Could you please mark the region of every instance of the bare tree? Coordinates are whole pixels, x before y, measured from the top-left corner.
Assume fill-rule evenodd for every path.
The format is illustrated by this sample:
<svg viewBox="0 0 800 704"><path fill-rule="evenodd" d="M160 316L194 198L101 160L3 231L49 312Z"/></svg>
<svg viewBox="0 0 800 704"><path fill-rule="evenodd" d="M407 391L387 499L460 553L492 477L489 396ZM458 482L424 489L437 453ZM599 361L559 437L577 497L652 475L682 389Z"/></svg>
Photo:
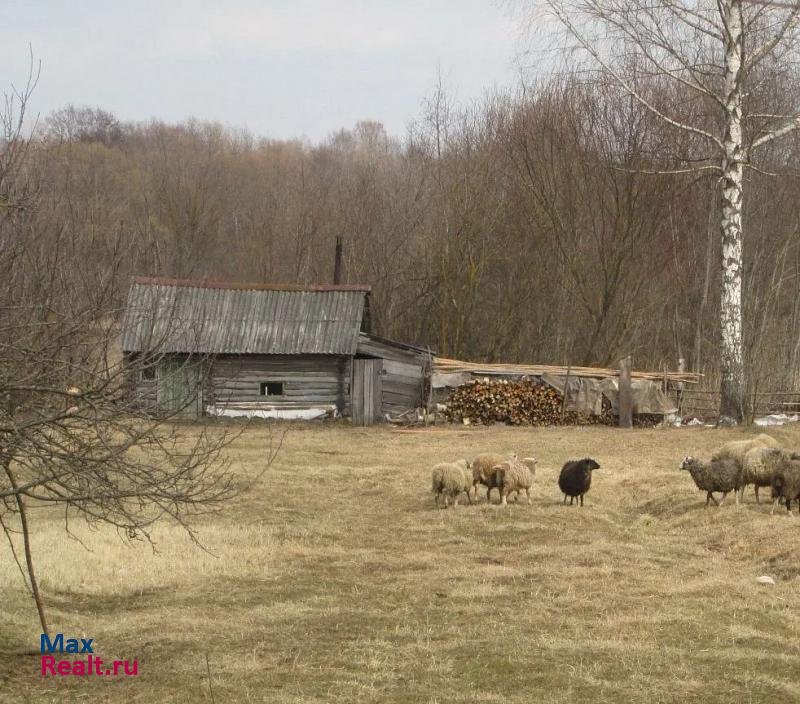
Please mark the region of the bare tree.
<svg viewBox="0 0 800 704"><path fill-rule="evenodd" d="M744 419L746 396L742 312L744 172L760 149L800 128L800 115L794 102L774 100L778 109L761 111L755 98L769 76L787 66L796 56L799 8L792 6L745 5L743 0L719 0L715 3L691 0L543 0L546 9L566 31L577 54L669 127L688 136L685 153L673 156L683 163L669 171L706 170L717 173L721 203L722 278L720 314L721 338L721 416ZM673 100L665 99L663 90L653 95L653 83L671 86Z"/></svg>
<svg viewBox="0 0 800 704"><path fill-rule="evenodd" d="M62 142L78 141L83 142L97 142L109 146L121 143L124 139L124 130L118 119L110 112L97 108L82 106L67 105L49 115L45 122L45 131L48 138Z"/></svg>
<svg viewBox="0 0 800 704"><path fill-rule="evenodd" d="M123 360L117 345L120 314L116 289L121 267L131 256L131 242L113 232L102 242L82 238L61 219L59 206L41 197L41 185L49 171L46 150L30 151L30 138L23 137L24 112L35 83L33 72L27 86L6 99L5 133L0 145L0 364L0 526L35 601L43 633L48 631L44 600L38 585L31 547L32 507L52 507L62 510L66 532L75 517L116 527L125 540L150 539L151 525L163 518L173 519L193 535L190 516L217 508L242 487L231 473L222 451L234 436L223 428L200 430L169 423L176 408L164 412L132 394L131 377L158 359ZM106 267L87 266L102 245ZM24 562L19 557L16 534L21 533Z"/></svg>

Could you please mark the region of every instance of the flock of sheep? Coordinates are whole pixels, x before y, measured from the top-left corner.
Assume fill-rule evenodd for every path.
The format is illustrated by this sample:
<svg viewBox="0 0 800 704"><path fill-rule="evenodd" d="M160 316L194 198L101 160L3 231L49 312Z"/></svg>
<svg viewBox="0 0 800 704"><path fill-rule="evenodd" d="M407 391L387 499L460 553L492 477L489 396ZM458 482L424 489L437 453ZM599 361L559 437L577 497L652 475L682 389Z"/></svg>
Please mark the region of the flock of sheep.
<svg viewBox="0 0 800 704"><path fill-rule="evenodd" d="M797 501L800 509L800 453L782 448L773 437L762 433L751 439L729 442L714 453L708 462L690 456L683 459L679 468L688 471L697 487L706 493L706 507L712 501L720 507L730 492L734 492L738 504L747 486L754 485L756 500L759 504L759 488L770 487L773 501L772 513L779 502L783 502L790 513L792 502ZM537 460L531 457L520 459L513 452L507 455L481 453L470 462L464 460L436 464L432 470L432 488L437 508L443 497L445 507L457 506L460 495L465 493L470 504L477 500L479 483L487 488L486 498L489 503L493 489L498 489L501 505L506 505L508 496L514 495L515 502L524 490L529 505ZM566 502L568 497L582 506L584 497L591 485L592 472L601 467L593 458L568 461L563 465L557 482ZM722 493L722 499L718 502L713 493Z"/></svg>
<svg viewBox="0 0 800 704"><path fill-rule="evenodd" d="M501 505L506 505L508 496L514 494L515 502L524 490L529 505L531 501L530 491L533 482L537 460L531 457L520 460L516 454L501 455L490 453L481 453L471 463L464 459L450 463L440 463L434 466L432 472L432 490L438 508L442 497L447 508L452 500L456 507L461 493L465 493L471 505L473 490L477 501L478 485L483 484L487 489L486 499L490 501L492 488L499 491ZM590 458L565 462L559 477L559 486L564 496L564 503L569 496L571 505L574 500L583 506L583 498L590 488L592 472L601 467L596 461Z"/></svg>
<svg viewBox="0 0 800 704"><path fill-rule="evenodd" d="M722 446L712 457L710 461L703 461L690 456L683 459L680 468L689 472L697 487L706 493L706 507L711 501L720 506L731 491L735 492L736 504L743 498L745 488L749 485L754 485L757 504L759 502L759 487L770 487L773 501L772 514L779 502L784 502L789 513L793 501L800 501L800 454L780 447L779 443L769 435L761 434L751 439L730 442ZM719 503L713 495L716 491L723 494Z"/></svg>

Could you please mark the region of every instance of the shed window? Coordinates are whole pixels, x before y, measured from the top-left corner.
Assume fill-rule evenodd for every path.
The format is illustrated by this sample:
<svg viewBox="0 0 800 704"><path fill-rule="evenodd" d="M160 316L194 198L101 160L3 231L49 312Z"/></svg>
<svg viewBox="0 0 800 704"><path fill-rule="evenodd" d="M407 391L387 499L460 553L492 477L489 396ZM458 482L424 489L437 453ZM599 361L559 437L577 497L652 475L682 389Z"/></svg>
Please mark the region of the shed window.
<svg viewBox="0 0 800 704"><path fill-rule="evenodd" d="M153 365L142 367L141 372L141 381L152 381L156 380L156 367Z"/></svg>
<svg viewBox="0 0 800 704"><path fill-rule="evenodd" d="M266 396L278 396L283 395L283 382L260 382L260 394Z"/></svg>

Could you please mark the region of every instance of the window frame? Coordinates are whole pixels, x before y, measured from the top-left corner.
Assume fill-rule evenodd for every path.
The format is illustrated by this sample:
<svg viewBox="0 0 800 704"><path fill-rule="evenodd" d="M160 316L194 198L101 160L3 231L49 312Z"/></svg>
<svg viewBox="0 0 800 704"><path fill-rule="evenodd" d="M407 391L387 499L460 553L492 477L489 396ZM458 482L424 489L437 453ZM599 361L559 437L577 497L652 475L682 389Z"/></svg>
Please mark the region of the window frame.
<svg viewBox="0 0 800 704"><path fill-rule="evenodd" d="M283 397L285 394L285 383L282 381L261 381L259 384L259 388L260 396L267 398L274 397ZM269 391L271 386L274 391Z"/></svg>

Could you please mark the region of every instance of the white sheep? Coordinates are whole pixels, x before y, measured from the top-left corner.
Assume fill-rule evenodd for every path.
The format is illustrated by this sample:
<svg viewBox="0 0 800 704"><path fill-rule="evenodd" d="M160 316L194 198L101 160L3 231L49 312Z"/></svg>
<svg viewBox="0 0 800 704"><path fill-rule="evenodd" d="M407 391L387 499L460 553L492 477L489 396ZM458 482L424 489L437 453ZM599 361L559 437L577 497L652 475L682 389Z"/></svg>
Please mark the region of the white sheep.
<svg viewBox="0 0 800 704"><path fill-rule="evenodd" d="M507 454L491 453L482 453L476 456L471 463L473 483L475 491L475 497L477 501L477 486L479 483L487 486L487 503L490 499L491 490L497 487L495 482L494 467L505 461L517 459L517 454L512 452Z"/></svg>
<svg viewBox="0 0 800 704"><path fill-rule="evenodd" d="M525 490L527 497L527 504L531 504L530 490L532 486L537 462L536 458L525 458L521 460L514 459L505 461L497 465L493 469L495 476L495 482L499 489L501 497L501 505L506 505L508 495L515 492L515 502L518 498L521 490Z"/></svg>
<svg viewBox="0 0 800 704"><path fill-rule="evenodd" d="M470 493L472 486L472 477L468 460L462 459L451 463L446 462L435 465L432 470L432 491L434 495L437 508L440 504L440 496L444 494L445 508L449 507L449 499L452 498L454 507L458 505L458 498L461 492L466 492L469 504L473 503Z"/></svg>
<svg viewBox="0 0 800 704"><path fill-rule="evenodd" d="M746 440L732 441L725 444L712 455L712 460L731 459L737 462L741 465L747 452L758 447L768 447L777 448L781 445L775 439L768 435L764 434L760 434L750 439Z"/></svg>

